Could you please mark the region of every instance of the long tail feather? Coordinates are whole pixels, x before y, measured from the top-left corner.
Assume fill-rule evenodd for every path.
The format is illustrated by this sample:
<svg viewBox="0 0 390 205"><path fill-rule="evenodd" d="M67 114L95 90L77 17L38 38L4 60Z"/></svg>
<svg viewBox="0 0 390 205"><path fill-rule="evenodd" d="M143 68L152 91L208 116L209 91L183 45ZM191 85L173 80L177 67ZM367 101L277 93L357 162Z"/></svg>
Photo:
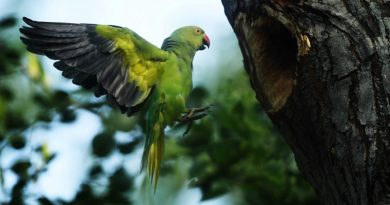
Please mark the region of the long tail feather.
<svg viewBox="0 0 390 205"><path fill-rule="evenodd" d="M155 191L157 184L159 178L160 170L164 149L164 127L165 127L164 123L163 114L160 112L158 112L155 119L151 119L151 129L148 130L146 143L145 144L145 148L143 153L142 162L142 170L147 167L148 174L152 184L153 184Z"/></svg>

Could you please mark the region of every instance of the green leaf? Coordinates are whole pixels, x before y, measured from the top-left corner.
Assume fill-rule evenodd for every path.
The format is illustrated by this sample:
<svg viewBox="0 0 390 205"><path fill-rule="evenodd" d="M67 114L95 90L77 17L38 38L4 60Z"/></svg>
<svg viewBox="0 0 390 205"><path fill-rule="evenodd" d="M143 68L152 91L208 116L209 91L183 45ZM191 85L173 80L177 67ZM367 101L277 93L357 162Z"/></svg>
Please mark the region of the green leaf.
<svg viewBox="0 0 390 205"><path fill-rule="evenodd" d="M97 164L95 164L89 171L89 176L93 178L97 176L102 173L103 173L103 169L101 165Z"/></svg>
<svg viewBox="0 0 390 205"><path fill-rule="evenodd" d="M5 125L8 130L15 130L27 128L28 124L23 115L21 114L23 113L18 113L14 112L9 109L4 112L6 113L5 120Z"/></svg>
<svg viewBox="0 0 390 205"><path fill-rule="evenodd" d="M68 93L62 90L56 90L53 95L53 102L52 100L53 106L54 106L58 108L59 110L63 110L67 108L71 103L71 101L70 97Z"/></svg>
<svg viewBox="0 0 390 205"><path fill-rule="evenodd" d="M42 205L53 205L55 204L48 199L49 198L44 197L40 197L38 200L39 204Z"/></svg>
<svg viewBox="0 0 390 205"><path fill-rule="evenodd" d="M37 55L31 53L27 53L27 72L32 81L40 83L46 90L49 90L49 87L48 82L46 78L46 76L40 61Z"/></svg>
<svg viewBox="0 0 390 205"><path fill-rule="evenodd" d="M16 18L12 16L7 16L9 17L6 17L0 20L0 28L2 29L11 27L15 25L17 21L17 19Z"/></svg>
<svg viewBox="0 0 390 205"><path fill-rule="evenodd" d="M24 137L20 135L15 135L8 138L8 139L11 146L12 147L15 149L21 149L25 147L26 143L25 137Z"/></svg>
<svg viewBox="0 0 390 205"><path fill-rule="evenodd" d="M28 169L31 165L31 163L29 161L25 160L22 160L15 162L11 168L12 171L16 174L20 176L25 176L27 175L27 171Z"/></svg>
<svg viewBox="0 0 390 205"><path fill-rule="evenodd" d="M125 168L121 167L115 171L110 177L109 179L110 181L110 191L115 193L116 192L124 192L132 188L133 183L132 179L127 173L124 169Z"/></svg>
<svg viewBox="0 0 390 205"><path fill-rule="evenodd" d="M201 187L202 192L202 196L201 201L207 200L210 199L215 198L224 194L228 192L230 187L229 184L228 184L223 181L217 181L208 186Z"/></svg>
<svg viewBox="0 0 390 205"><path fill-rule="evenodd" d="M115 147L115 141L112 135L113 134L105 133L101 133L97 135L96 135L93 140L92 143L92 148L93 154L97 156L98 157L105 157L109 155L113 150Z"/></svg>
<svg viewBox="0 0 390 205"><path fill-rule="evenodd" d="M12 101L10 100L14 99L14 95L10 88L8 87L0 87L0 99L8 101Z"/></svg>
<svg viewBox="0 0 390 205"><path fill-rule="evenodd" d="M60 121L64 123L69 123L74 122L77 118L77 116L74 110L72 109L65 109L61 111L60 116L61 114ZM49 119L49 116L48 117Z"/></svg>
<svg viewBox="0 0 390 205"><path fill-rule="evenodd" d="M135 140L130 142L124 143L119 143L117 146L120 153L124 154L128 154L134 151L134 150L140 142L137 140Z"/></svg>

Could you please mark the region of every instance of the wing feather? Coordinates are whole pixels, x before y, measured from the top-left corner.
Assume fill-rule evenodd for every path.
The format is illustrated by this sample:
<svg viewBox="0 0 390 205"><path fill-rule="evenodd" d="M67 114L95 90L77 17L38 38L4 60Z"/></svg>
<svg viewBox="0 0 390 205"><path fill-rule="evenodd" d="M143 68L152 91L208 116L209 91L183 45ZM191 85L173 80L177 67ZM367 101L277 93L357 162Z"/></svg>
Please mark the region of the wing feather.
<svg viewBox="0 0 390 205"><path fill-rule="evenodd" d="M58 58L62 60L67 59L77 57L93 51L95 48L96 50L95 46L91 45L88 45L84 47L79 47L75 49L67 50L60 50L55 52L54 55L60 57Z"/></svg>
<svg viewBox="0 0 390 205"><path fill-rule="evenodd" d="M59 60L53 64L58 70L62 71L63 76L71 79L74 84L80 85L88 89L92 89L97 97L107 94L107 99L111 104L115 104L124 112L131 114L139 109L149 97L154 86L158 79L161 63L166 61L170 55L167 52L160 49L151 44L132 31L128 29L115 26L88 24L58 23L52 22L39 22L26 18L22 18L27 25L20 28L20 32L24 35L21 39L27 46L28 51L38 54L45 55L52 59Z"/></svg>

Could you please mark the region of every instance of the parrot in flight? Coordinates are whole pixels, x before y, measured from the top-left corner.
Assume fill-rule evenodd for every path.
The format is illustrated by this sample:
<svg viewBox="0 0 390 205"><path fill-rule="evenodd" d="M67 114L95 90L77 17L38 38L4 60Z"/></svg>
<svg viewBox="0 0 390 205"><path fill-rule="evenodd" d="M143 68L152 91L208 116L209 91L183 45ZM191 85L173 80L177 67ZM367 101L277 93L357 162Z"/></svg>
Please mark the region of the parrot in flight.
<svg viewBox="0 0 390 205"><path fill-rule="evenodd" d="M95 97L106 96L108 103L117 107L124 113L131 116L145 106L147 106L146 140L142 160L142 169L147 168L151 181L156 188L164 147L164 130L167 126L171 126L180 121L187 122L205 117L204 111L208 108L200 108L186 109L186 100L192 89L192 62L196 52L210 46L210 41L204 30L197 26L185 26L174 31L169 37L165 39L160 49L147 41L130 29L117 26L106 25L47 22L34 21L25 17L22 20L28 25L20 28L22 42L27 45L27 50L36 54L45 55L51 59L58 60L54 63L54 67L61 71L64 77L71 79L73 83L94 91Z"/></svg>

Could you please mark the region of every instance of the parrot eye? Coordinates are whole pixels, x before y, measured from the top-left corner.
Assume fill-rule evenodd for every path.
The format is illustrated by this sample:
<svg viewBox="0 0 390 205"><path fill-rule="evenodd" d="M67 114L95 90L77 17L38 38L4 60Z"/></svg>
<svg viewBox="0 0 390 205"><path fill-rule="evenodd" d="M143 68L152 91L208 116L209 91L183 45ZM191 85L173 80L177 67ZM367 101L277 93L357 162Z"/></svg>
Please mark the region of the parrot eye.
<svg viewBox="0 0 390 205"><path fill-rule="evenodd" d="M198 28L196 28L195 31L197 34L201 34L201 30Z"/></svg>

